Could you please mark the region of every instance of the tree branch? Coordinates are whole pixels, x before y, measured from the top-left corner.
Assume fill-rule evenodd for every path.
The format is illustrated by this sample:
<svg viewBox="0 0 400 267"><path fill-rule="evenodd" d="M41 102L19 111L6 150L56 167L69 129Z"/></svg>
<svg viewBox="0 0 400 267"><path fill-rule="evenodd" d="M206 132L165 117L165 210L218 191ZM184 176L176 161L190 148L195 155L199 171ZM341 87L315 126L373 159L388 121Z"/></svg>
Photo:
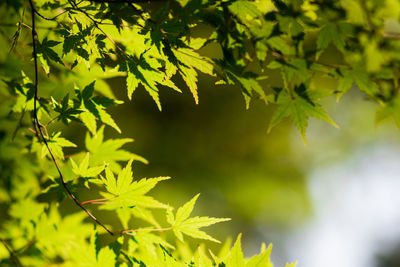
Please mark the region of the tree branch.
<svg viewBox="0 0 400 267"><path fill-rule="evenodd" d="M124 52L124 50L102 29L100 28L99 23L102 23L97 21L93 18L85 11L78 7L78 6L74 1L70 0L67 1L77 10L82 13L93 22L94 26L103 34L106 36L106 37L119 51Z"/></svg>
<svg viewBox="0 0 400 267"><path fill-rule="evenodd" d="M35 13L40 17L45 20L50 21L55 21L56 18L66 13L68 11L64 11L55 16L51 18L48 18L39 13L37 10L34 10Z"/></svg>
<svg viewBox="0 0 400 267"><path fill-rule="evenodd" d="M15 262L16 266L21 267L23 266L20 261L16 253L15 252L8 244L4 239L0 238L0 242L2 243L9 253L10 254L10 258Z"/></svg>
<svg viewBox="0 0 400 267"><path fill-rule="evenodd" d="M35 9L33 4L33 0L29 0L31 8L32 24L32 44L33 48L34 68L34 73L35 77L34 84L34 105L33 114L34 124L37 132L40 136L39 140L40 138L45 145L56 168L61 180L62 185L66 192L79 208L86 212L89 217L108 232L111 236L115 234L110 230L102 223L89 211L81 205L73 193L71 192L66 183L60 168L56 159L50 148L42 130L42 126L39 121L37 112L38 92L38 69L37 58L36 41L37 37L35 21Z"/></svg>

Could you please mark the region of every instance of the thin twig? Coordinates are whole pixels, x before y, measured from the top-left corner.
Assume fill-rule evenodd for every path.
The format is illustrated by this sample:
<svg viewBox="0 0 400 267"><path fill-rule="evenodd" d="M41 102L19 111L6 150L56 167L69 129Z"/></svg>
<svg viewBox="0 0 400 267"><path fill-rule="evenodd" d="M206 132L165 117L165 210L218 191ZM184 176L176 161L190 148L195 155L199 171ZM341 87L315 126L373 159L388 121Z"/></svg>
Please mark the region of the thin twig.
<svg viewBox="0 0 400 267"><path fill-rule="evenodd" d="M97 199L89 200L82 202L81 201L81 205L92 204L106 204L111 202L107 202L107 201L115 198L119 196L113 196L115 197L107 198Z"/></svg>
<svg viewBox="0 0 400 267"><path fill-rule="evenodd" d="M18 253L22 252L28 248L32 245L37 241L36 239L32 239L32 240L28 242L23 246L15 250L16 253Z"/></svg>
<svg viewBox="0 0 400 267"><path fill-rule="evenodd" d="M343 64L326 63L322 62L309 58L304 58L296 56L286 55L281 54L275 51L272 51L271 55L276 58L285 60L296 59L303 59L307 61L315 64L319 64L324 66L327 67L334 69L346 68L350 68L350 66Z"/></svg>
<svg viewBox="0 0 400 267"><path fill-rule="evenodd" d="M78 6L74 1L68 0L73 7L75 7L75 9L82 13L93 22L94 26L103 34L105 35L108 40L117 48L118 48L119 51L124 52L124 50L108 35L104 30L100 28L99 23L101 23L92 18L87 12L78 7Z"/></svg>
<svg viewBox="0 0 400 267"><path fill-rule="evenodd" d="M34 10L35 13L40 17L45 20L50 21L55 21L56 18L66 13L68 11L64 11L51 18L48 18L39 13L37 10Z"/></svg>
<svg viewBox="0 0 400 267"><path fill-rule="evenodd" d="M60 115L58 115L48 121L45 125L45 127L46 127L60 117Z"/></svg>
<svg viewBox="0 0 400 267"><path fill-rule="evenodd" d="M81 154L77 153L79 154L74 154L66 155L65 154L64 159L66 159L79 156Z"/></svg>
<svg viewBox="0 0 400 267"><path fill-rule="evenodd" d="M13 37L13 40L9 51L9 55L12 52L17 45L19 36L20 35L21 27L21 23L18 23L17 25L17 29Z"/></svg>
<svg viewBox="0 0 400 267"><path fill-rule="evenodd" d="M0 238L0 242L2 243L9 253L10 254L10 258L14 261L17 266L21 267L23 266L20 261L16 253L15 252L8 244L4 239Z"/></svg>
<svg viewBox="0 0 400 267"><path fill-rule="evenodd" d="M81 205L75 196L70 190L67 185L57 161L51 150L42 130L42 126L39 121L37 112L38 92L38 66L37 62L36 41L37 35L35 25L35 9L33 4L33 0L29 0L31 8L32 24L32 43L33 49L35 81L34 84L34 105L33 114L34 124L37 132L40 136L47 149L54 164L59 174L62 185L69 196L73 200L77 206L87 213L90 218L107 231L111 235L115 234L111 231L102 223L91 213L86 208Z"/></svg>
<svg viewBox="0 0 400 267"><path fill-rule="evenodd" d="M389 38L393 39L398 40L400 39L400 33L395 32L391 32L387 31L389 32L383 32L382 35L384 38Z"/></svg>
<svg viewBox="0 0 400 267"><path fill-rule="evenodd" d="M369 30L373 31L375 30L375 26L372 21L370 14L370 13L367 6L366 7L365 1L361 0L362 1L359 1L360 6L364 13L366 21L367 21L368 28Z"/></svg>
<svg viewBox="0 0 400 267"><path fill-rule="evenodd" d="M22 113L19 120L18 124L13 133L11 141L12 140L13 142L19 130L22 126L23 118L25 114L26 107L24 107L22 111Z"/></svg>

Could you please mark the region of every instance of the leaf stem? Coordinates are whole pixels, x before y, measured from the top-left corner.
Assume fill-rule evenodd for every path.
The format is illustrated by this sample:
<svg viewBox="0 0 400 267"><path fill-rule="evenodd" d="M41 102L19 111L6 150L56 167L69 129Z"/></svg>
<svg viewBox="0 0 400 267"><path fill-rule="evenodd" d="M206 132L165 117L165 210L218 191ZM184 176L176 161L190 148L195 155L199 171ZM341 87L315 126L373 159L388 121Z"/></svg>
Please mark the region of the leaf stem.
<svg viewBox="0 0 400 267"><path fill-rule="evenodd" d="M103 34L104 34L109 41L120 51L123 52L124 50L108 35L104 30L100 28L99 23L102 23L97 21L93 18L85 11L78 7L78 6L74 1L70 0L67 1L77 10L82 13L93 22L94 26Z"/></svg>
<svg viewBox="0 0 400 267"><path fill-rule="evenodd" d="M106 204L108 200L110 200L115 198L118 196L113 196L115 197L108 198L96 199L84 201L80 203L81 205L94 204Z"/></svg>

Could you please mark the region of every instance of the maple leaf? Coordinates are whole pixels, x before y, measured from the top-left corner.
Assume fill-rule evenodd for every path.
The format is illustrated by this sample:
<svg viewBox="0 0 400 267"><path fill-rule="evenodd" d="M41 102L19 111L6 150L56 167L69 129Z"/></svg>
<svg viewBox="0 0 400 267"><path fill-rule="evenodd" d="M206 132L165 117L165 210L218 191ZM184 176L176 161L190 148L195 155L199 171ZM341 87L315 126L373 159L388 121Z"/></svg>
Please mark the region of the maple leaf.
<svg viewBox="0 0 400 267"><path fill-rule="evenodd" d="M290 117L290 118L299 130L303 138L304 142L306 142L305 135L308 124L309 117L314 117L326 121L331 124L335 127L338 128L337 124L333 121L322 107L322 106L315 102L318 95L316 91L310 92L306 92L305 87L301 85L295 89L295 90L291 95L288 91L284 90L280 91L276 103L280 105L278 106L273 115L268 128L268 132L286 117Z"/></svg>
<svg viewBox="0 0 400 267"><path fill-rule="evenodd" d="M86 148L90 153L90 166L100 165L106 162L111 170L116 173L120 171L121 169L120 165L116 162L121 161L127 161L133 159L147 164L149 162L147 160L140 156L122 149L121 148L124 144L129 143L135 141L131 138L115 139L109 139L104 141L104 126L102 126L92 137L88 132L85 139Z"/></svg>
<svg viewBox="0 0 400 267"><path fill-rule="evenodd" d="M72 158L70 158L70 159L72 166L72 171L77 175L83 177L95 177L101 173L104 169L104 164L99 166L89 167L89 163L90 155L88 152L82 160L78 166Z"/></svg>
<svg viewBox="0 0 400 267"><path fill-rule="evenodd" d="M116 178L112 171L107 167L105 171L106 175L103 178L104 185L107 191L100 193L108 200L101 208L117 210L117 213L124 225L127 225L131 215L141 218L155 225L158 225L148 208L167 208L168 206L154 199L154 198L145 194L155 187L158 182L169 179L171 178L169 177L143 178L134 182L131 166L133 160L131 159L126 166L126 167L121 170Z"/></svg>
<svg viewBox="0 0 400 267"><path fill-rule="evenodd" d="M85 87L82 91L76 90L80 104L80 109L83 111L78 115L82 121L90 131L94 134L96 133L96 119L98 119L104 123L112 127L120 133L121 133L121 130L112 118L105 110L106 107L112 104L117 103L121 103L104 97L93 97L95 81Z"/></svg>
<svg viewBox="0 0 400 267"><path fill-rule="evenodd" d="M199 216L189 218L199 194L198 194L189 201L177 210L177 211L174 217L171 209L167 209L167 221L171 226L174 233L179 240L183 241L183 234L196 238L200 239L204 239L212 241L219 243L219 241L202 231L198 228L206 227L220 222L231 220L229 218L225 218L201 217L197 217Z"/></svg>

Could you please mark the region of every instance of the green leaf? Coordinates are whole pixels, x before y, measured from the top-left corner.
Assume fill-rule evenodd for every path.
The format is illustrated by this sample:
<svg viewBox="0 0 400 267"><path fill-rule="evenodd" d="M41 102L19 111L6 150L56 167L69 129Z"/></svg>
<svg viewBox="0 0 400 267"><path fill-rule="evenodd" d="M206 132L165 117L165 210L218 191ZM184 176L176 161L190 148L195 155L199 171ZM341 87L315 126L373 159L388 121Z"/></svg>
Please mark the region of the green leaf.
<svg viewBox="0 0 400 267"><path fill-rule="evenodd" d="M131 101L132 98L132 95L139 84L139 80L136 78L134 74L130 73L128 73L126 81L127 85L127 91L128 97Z"/></svg>
<svg viewBox="0 0 400 267"><path fill-rule="evenodd" d="M116 180L111 171L106 171L105 185L108 191L108 192L125 200L128 202L133 201L137 204L143 206L151 206L154 202L146 203L147 198L144 195L154 187L159 181L170 179L170 177L144 178L138 181L133 181L133 175L131 167L132 161L131 159L123 170L118 174L118 178ZM145 200L142 204L140 200Z"/></svg>
<svg viewBox="0 0 400 267"><path fill-rule="evenodd" d="M344 71L344 76L341 78L339 78L337 90L338 91L337 96L337 101L339 101L341 97L351 89L353 85L354 81L353 76L349 73L346 71Z"/></svg>
<svg viewBox="0 0 400 267"><path fill-rule="evenodd" d="M139 82L143 85L145 89L155 102L159 110L161 111L161 105L158 91L157 84L165 85L179 91L176 87L171 81L168 82L165 80L170 78L165 76L156 69L161 66L158 61L150 58L146 58L143 54L139 60L134 59L133 57L129 57L127 61L128 70L129 70L127 78L128 96L131 100L131 96L139 84Z"/></svg>
<svg viewBox="0 0 400 267"><path fill-rule="evenodd" d="M164 207L164 205L160 204L154 200L153 202L150 197L144 195L153 188L159 182L165 180L170 179L170 177L144 178L138 181L133 181L133 175L131 167L132 161L131 159L124 169L118 174L118 178L116 180L111 171L106 171L106 178L104 183L108 192L118 197L122 201L126 201L130 205L138 205L146 207L151 207L155 204L156 207Z"/></svg>
<svg viewBox="0 0 400 267"><path fill-rule="evenodd" d="M101 194L110 201L103 203L102 209L117 210L117 214L124 226L127 227L131 215L145 220L156 226L159 226L152 214L147 208L167 208L167 205L164 204L145 194L155 187L158 182L169 179L170 177L145 178L138 181L134 181L131 167L132 161L131 159L125 168L119 173L117 179L110 169L106 167L106 176L103 178L104 184L108 192L103 192Z"/></svg>
<svg viewBox="0 0 400 267"><path fill-rule="evenodd" d="M62 132L57 132L53 134L53 136L48 140L48 144L53 154L56 158L62 159L64 158L63 147L76 147L76 145L70 141L62 137L60 137L61 133ZM41 152L42 157L44 157L50 153L45 145L46 144L42 144L42 154Z"/></svg>
<svg viewBox="0 0 400 267"><path fill-rule="evenodd" d="M78 116L82 111L72 105L73 101L69 99L69 94L66 94L64 98L62 99L61 103L58 103L52 96L51 99L54 109L55 112L59 113L58 117L57 115L57 120L61 121L65 124L68 125L69 122L73 120L75 121L79 121Z"/></svg>
<svg viewBox="0 0 400 267"><path fill-rule="evenodd" d="M79 113L79 118L80 118L82 122L92 134L95 134L97 129L96 117L90 112L86 111L83 109L82 108L80 115Z"/></svg>
<svg viewBox="0 0 400 267"><path fill-rule="evenodd" d="M128 210L132 216L143 220L149 223L153 226L157 228L161 228L160 224L158 222L151 211L152 210L147 209L140 206L135 206L135 207Z"/></svg>
<svg viewBox="0 0 400 267"><path fill-rule="evenodd" d="M135 235L135 239L137 240L139 244L150 244L161 245L166 248L171 249L175 249L175 247L169 243L163 238L155 234L148 232L142 231L144 232L139 232Z"/></svg>
<svg viewBox="0 0 400 267"><path fill-rule="evenodd" d="M325 50L332 41L336 47L341 51L344 51L345 43L345 41L343 35L340 31L339 26L333 23L327 23L319 32L317 42L317 48L320 50Z"/></svg>
<svg viewBox="0 0 400 267"><path fill-rule="evenodd" d="M43 69L48 76L50 72L50 68L47 61L43 56L43 54L38 54L37 57L39 60L43 68Z"/></svg>
<svg viewBox="0 0 400 267"><path fill-rule="evenodd" d="M87 216L83 213L76 213L64 216L62 216L56 206L52 205L49 210L41 215L35 226L35 246L41 251L46 251L46 255L54 257L59 256L65 258L70 258L72 253L70 254L72 248L71 244L75 244L73 247L79 248L81 252L85 251L86 245L86 239L90 236L93 226L83 221Z"/></svg>
<svg viewBox="0 0 400 267"><path fill-rule="evenodd" d="M98 265L96 266L113 267L116 265L116 256L112 249L108 247L105 247L100 250L97 256L97 259Z"/></svg>
<svg viewBox="0 0 400 267"><path fill-rule="evenodd" d="M254 27L257 22L255 22L256 18L261 17L262 13L252 1L243 0L240 0L236 1L232 1L230 5L228 7L231 12L240 19L245 22L246 22L250 23L249 27ZM238 26L240 26L240 23L238 23Z"/></svg>
<svg viewBox="0 0 400 267"><path fill-rule="evenodd" d="M245 98L246 104L246 109L248 109L249 108L250 100L254 96L253 92L256 92L260 97L267 105L268 101L268 100L266 95L263 89L260 85L259 83L251 73L246 73L241 76L237 75L232 72L229 72L229 75L241 86L243 94Z"/></svg>
<svg viewBox="0 0 400 267"><path fill-rule="evenodd" d="M270 262L270 257L272 248L272 244L270 244L266 250L262 251L261 252L259 255L255 255L247 261L246 266L247 267L273 267L273 265L271 261Z"/></svg>
<svg viewBox="0 0 400 267"><path fill-rule="evenodd" d="M91 136L88 132L85 139L86 148L90 153L90 165L95 166L102 165L105 161L109 166L109 168L114 172L118 172L122 169L118 163L120 161L127 161L131 159L139 161L146 164L149 162L142 157L122 149L120 148L125 144L135 141L129 138L119 139L114 139L104 140L104 125L96 132Z"/></svg>
<svg viewBox="0 0 400 267"><path fill-rule="evenodd" d="M13 218L18 219L29 222L32 221L34 222L38 220L39 216L43 213L46 207L46 205L42 203L38 203L38 202L31 198L26 198L16 202L15 202L11 205L9 213Z"/></svg>
<svg viewBox="0 0 400 267"><path fill-rule="evenodd" d="M21 113L25 111L29 111L33 110L34 104L34 89L33 84L30 78L22 71L21 70L22 81L18 81L18 82L13 80L9 81L4 81L6 84L8 88L16 97L15 101L12 107L12 111Z"/></svg>
<svg viewBox="0 0 400 267"><path fill-rule="evenodd" d="M350 70L342 70L343 78L339 77L338 90L338 100L344 94L352 87L353 83L355 83L359 89L361 91L365 93L370 97L374 98L379 92L378 86L375 82L371 80L368 73L364 70L362 66L359 66L355 68Z"/></svg>
<svg viewBox="0 0 400 267"><path fill-rule="evenodd" d="M60 44L60 42L49 40L48 40L46 36L41 43L39 42L36 43L37 47L37 53L40 61L47 75L48 73L49 75L50 69L48 65L48 61L51 60L55 62L59 63L62 65L64 65L61 59L56 52L52 49L51 48L59 44Z"/></svg>
<svg viewBox="0 0 400 267"><path fill-rule="evenodd" d="M279 123L282 119L286 117L290 117L293 122L296 126L300 132L303 138L304 142L306 142L305 135L309 117L314 117L326 121L331 124L338 129L338 127L334 121L333 121L322 107L322 106L315 102L317 93L313 92L306 92L304 85L297 87L297 92L292 92L292 95L284 89L279 93L277 101L278 107L274 113L269 125L268 132Z"/></svg>
<svg viewBox="0 0 400 267"><path fill-rule="evenodd" d="M197 73L193 68L181 67L179 72L181 75L187 86L189 87L190 91L192 94L196 104L198 104L199 100L198 97L198 93L197 88L198 90L197 83L198 79L197 78Z"/></svg>
<svg viewBox="0 0 400 267"><path fill-rule="evenodd" d="M241 234L239 234L236 241L234 245L227 256L226 260L224 260L226 266L235 267L242 267L246 266L245 263L244 257L241 246Z"/></svg>
<svg viewBox="0 0 400 267"><path fill-rule="evenodd" d="M275 36L268 39L267 42L271 47L281 52L286 55L291 53L292 49L291 48L283 38L278 36Z"/></svg>
<svg viewBox="0 0 400 267"><path fill-rule="evenodd" d="M120 133L122 133L120 129L109 114L105 111L105 107L109 105L104 104L106 99L108 103L117 103L110 99L103 97L101 98L93 96L94 90L95 81L85 87L79 94L80 108L83 111L79 115L82 121L89 130L94 134L96 131L97 126L96 125L96 119L98 119L104 123L112 127Z"/></svg>
<svg viewBox="0 0 400 267"><path fill-rule="evenodd" d="M196 69L204 73L209 75L214 76L213 72L214 68L210 60L205 57L200 56L198 53L190 49L183 48L174 50L174 54L181 64L180 64L179 68L179 72L185 82L189 88L195 100L195 103L198 104L199 100L198 101L197 83L198 79L197 78L197 72L194 70Z"/></svg>
<svg viewBox="0 0 400 267"><path fill-rule="evenodd" d="M257 17L262 15L259 9L255 6L253 2L244 0L240 0L238 1L233 2L229 5L229 9L236 15L240 17L245 17L249 15L253 17Z"/></svg>
<svg viewBox="0 0 400 267"><path fill-rule="evenodd" d="M186 220L190 215L194 208L194 206L200 194L198 194L195 196L189 201L179 208L178 209L175 216L175 222L180 222Z"/></svg>
<svg viewBox="0 0 400 267"><path fill-rule="evenodd" d="M170 208L167 211L167 219L168 223L170 223L174 233L179 240L183 241L183 233L194 238L203 239L213 241L219 243L219 241L202 231L198 228L206 227L216 223L231 220L228 218L196 217L189 218L189 217L193 210L196 201L199 196L199 193L189 201L179 208L174 216Z"/></svg>
<svg viewBox="0 0 400 267"><path fill-rule="evenodd" d="M79 266L98 267L116 267L117 256L112 248L109 246L102 247L96 230L92 230L92 233L90 239L90 244L87 245L80 248L76 246L77 245L72 246L71 256L70 256L73 260L74 264Z"/></svg>
<svg viewBox="0 0 400 267"><path fill-rule="evenodd" d="M195 266L204 267L211 267L215 266L212 262L206 255L203 248L200 245L196 252L197 255L194 256Z"/></svg>
<svg viewBox="0 0 400 267"><path fill-rule="evenodd" d="M87 152L85 156L82 160L78 167L77 165L71 157L70 160L73 167L72 171L77 175L81 177L95 177L101 173L104 169L104 164L102 165L91 167L89 167L89 162L90 154L88 153Z"/></svg>
<svg viewBox="0 0 400 267"><path fill-rule="evenodd" d="M382 103L380 107L377 109L375 117L375 121L377 125L382 123L389 119L393 119L399 129L400 127L400 101L398 97L397 97L392 100L391 101L386 103Z"/></svg>
<svg viewBox="0 0 400 267"><path fill-rule="evenodd" d="M190 0L177 0L177 1L182 7L186 5Z"/></svg>
<svg viewBox="0 0 400 267"><path fill-rule="evenodd" d="M182 48L180 49L174 50L174 53L177 58L180 62L186 66L197 69L201 72L211 76L215 76L214 73L214 68L211 62L211 60L203 56L202 56L193 50L191 49Z"/></svg>

